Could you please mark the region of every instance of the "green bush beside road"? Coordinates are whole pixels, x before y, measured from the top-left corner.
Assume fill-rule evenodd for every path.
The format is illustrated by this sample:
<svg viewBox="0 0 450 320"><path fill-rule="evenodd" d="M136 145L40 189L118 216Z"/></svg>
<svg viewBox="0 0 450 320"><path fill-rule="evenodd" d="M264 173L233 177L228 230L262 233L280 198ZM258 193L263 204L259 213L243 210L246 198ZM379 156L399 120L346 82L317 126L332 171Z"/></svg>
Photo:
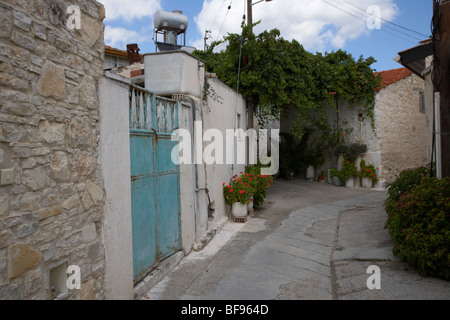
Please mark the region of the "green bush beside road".
<svg viewBox="0 0 450 320"><path fill-rule="evenodd" d="M432 276L450 280L450 178L440 180L431 176L427 167L403 171L398 180L389 186L388 198L384 204L388 215L386 226L392 236L394 243L393 254L416 268L422 276Z"/></svg>

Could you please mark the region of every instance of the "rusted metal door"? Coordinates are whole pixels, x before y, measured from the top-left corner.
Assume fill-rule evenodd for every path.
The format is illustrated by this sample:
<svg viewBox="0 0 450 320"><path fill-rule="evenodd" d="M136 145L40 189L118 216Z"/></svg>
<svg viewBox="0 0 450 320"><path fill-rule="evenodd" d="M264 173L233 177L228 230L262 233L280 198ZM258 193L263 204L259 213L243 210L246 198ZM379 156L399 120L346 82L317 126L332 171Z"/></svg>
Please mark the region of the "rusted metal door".
<svg viewBox="0 0 450 320"><path fill-rule="evenodd" d="M130 127L132 202L133 257L134 281L139 282L164 259L179 251L181 247L181 235L179 167L171 160L172 149L176 146L176 142L171 141L171 135L178 126L178 105L176 101L156 96L152 93L142 88L130 86Z"/></svg>

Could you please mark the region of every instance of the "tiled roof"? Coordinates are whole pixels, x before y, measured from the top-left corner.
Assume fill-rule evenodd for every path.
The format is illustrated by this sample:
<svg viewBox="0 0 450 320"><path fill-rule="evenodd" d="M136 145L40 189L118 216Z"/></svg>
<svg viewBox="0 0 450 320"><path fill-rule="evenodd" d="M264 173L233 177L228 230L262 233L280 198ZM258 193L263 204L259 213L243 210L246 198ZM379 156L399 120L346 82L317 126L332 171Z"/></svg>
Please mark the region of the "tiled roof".
<svg viewBox="0 0 450 320"><path fill-rule="evenodd" d="M112 46L105 46L105 54L109 55L125 57L128 57L128 55L127 51L126 51L111 47Z"/></svg>
<svg viewBox="0 0 450 320"><path fill-rule="evenodd" d="M123 57L128 58L128 53L126 50L122 50L109 46L105 45L105 54L115 56ZM141 54L140 55L143 59L143 54Z"/></svg>
<svg viewBox="0 0 450 320"><path fill-rule="evenodd" d="M374 75L376 76L381 73L382 78L381 87L376 89L377 92L381 90L381 89L391 85L403 79L408 77L413 74L409 69L405 68L398 68L400 69L395 69L384 71L379 72L375 72Z"/></svg>

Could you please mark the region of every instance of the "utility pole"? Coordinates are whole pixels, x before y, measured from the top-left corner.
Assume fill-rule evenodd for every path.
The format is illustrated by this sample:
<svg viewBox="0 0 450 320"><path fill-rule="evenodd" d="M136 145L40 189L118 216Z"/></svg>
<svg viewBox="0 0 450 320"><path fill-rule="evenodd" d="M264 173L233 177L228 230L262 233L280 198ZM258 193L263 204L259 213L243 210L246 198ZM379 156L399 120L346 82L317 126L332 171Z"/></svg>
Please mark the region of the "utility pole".
<svg viewBox="0 0 450 320"><path fill-rule="evenodd" d="M209 38L209 36L207 35L211 34L211 31L209 30L205 30L204 45L204 50L206 53L207 47L207 41Z"/></svg>
<svg viewBox="0 0 450 320"><path fill-rule="evenodd" d="M247 0L247 22L250 27L251 25L252 26L253 22L252 8L253 8L252 0ZM251 31L253 32L253 28L251 27Z"/></svg>
<svg viewBox="0 0 450 320"><path fill-rule="evenodd" d="M254 107L253 102L250 98L247 102L248 106L248 122L247 129L253 129L254 127ZM247 0L247 23L250 27L250 29L253 34L253 26L252 28L253 20L252 9L253 7L252 0Z"/></svg>
<svg viewBox="0 0 450 320"><path fill-rule="evenodd" d="M433 37L434 61L434 78L435 92L439 92L440 96L440 105L436 106L440 109L440 119L436 119L440 122L440 132L436 135L440 137L441 145L441 157L440 165L442 174L442 178L450 177L450 3L447 1L437 0L433 0L434 12L433 23L435 31Z"/></svg>

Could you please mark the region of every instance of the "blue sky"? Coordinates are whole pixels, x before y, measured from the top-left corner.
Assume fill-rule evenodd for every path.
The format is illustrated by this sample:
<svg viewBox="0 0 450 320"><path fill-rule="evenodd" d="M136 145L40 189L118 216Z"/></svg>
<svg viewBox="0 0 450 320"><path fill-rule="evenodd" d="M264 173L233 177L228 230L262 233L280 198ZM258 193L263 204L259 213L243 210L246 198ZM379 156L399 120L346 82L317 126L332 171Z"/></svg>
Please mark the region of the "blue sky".
<svg viewBox="0 0 450 320"><path fill-rule="evenodd" d="M261 24L254 31L258 33L265 29L279 28L285 39L295 39L305 46L308 51L313 52L319 51L323 52L341 49L348 51L356 58L373 56L378 62L372 66L378 71L402 67L393 60L400 51L416 46L420 40L424 40L431 34L430 27L432 15L432 1L428 0L274 0L268 3L263 2L255 5L253 11L254 21L261 19ZM130 1L114 0L98 0L106 6L105 39L106 44L122 49L129 43L138 43L142 53L155 52L155 46L153 40L153 15L158 10L170 11L181 10L189 19L189 27L186 37L187 45L202 49L205 29L211 30L211 37L215 40L220 39L228 32L239 33L246 0L134 0L132 6ZM381 29L370 30L367 26L367 14L364 10L372 5L378 7L381 14Z"/></svg>

